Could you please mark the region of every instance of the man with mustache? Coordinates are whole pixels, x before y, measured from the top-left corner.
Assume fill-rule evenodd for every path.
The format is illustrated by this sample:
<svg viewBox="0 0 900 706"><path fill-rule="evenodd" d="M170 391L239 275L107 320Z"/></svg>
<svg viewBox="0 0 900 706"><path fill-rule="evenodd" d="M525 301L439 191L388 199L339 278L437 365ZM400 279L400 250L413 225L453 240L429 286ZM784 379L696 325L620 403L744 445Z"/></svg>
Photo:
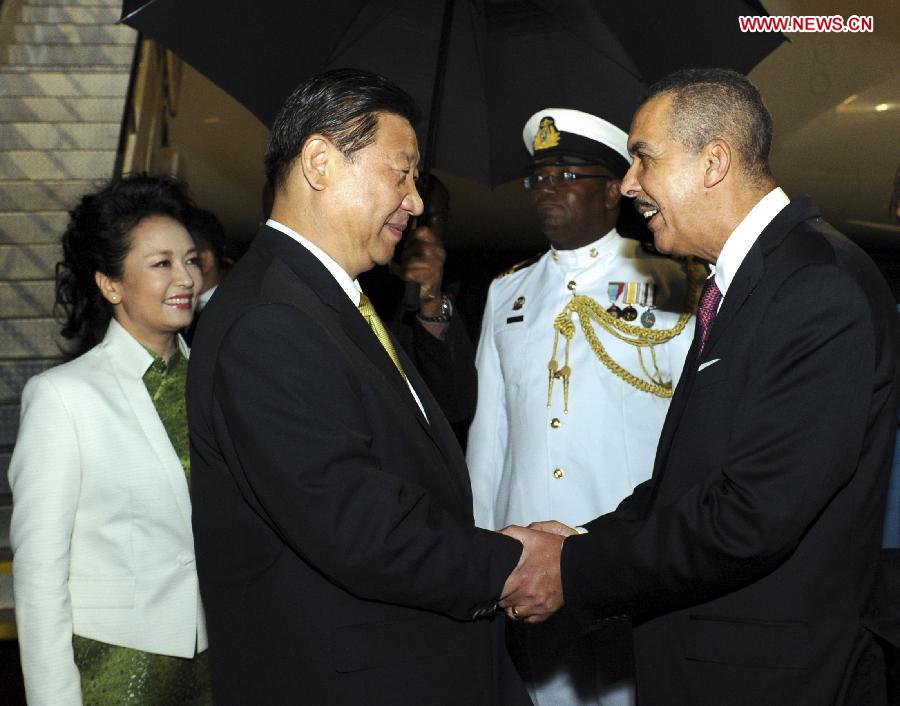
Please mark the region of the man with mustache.
<svg viewBox="0 0 900 706"><path fill-rule="evenodd" d="M700 298L696 335L662 431L652 479L642 485L614 511L585 524L585 535L551 522L535 525L556 535L514 528L508 531L523 540L530 557L511 578L505 608L527 622L537 622L564 604L605 618L628 614L635 622L636 684L641 706L800 706L885 704L884 658L872 632L885 498L890 470L900 391L900 327L891 292L873 263L861 250L824 221L808 197L789 198L774 179L768 161L773 125L757 89L742 75L718 68L677 72L654 86L633 119L627 145L634 160L622 183L623 192L637 200L661 251L698 256L715 265Z"/></svg>
<svg viewBox="0 0 900 706"><path fill-rule="evenodd" d="M498 277L490 288L476 361L479 385L476 415L470 430L467 458L473 488L476 524L491 530L553 516L575 526L612 509L649 475L660 430L692 336L697 287L689 287L688 264L648 253L637 240L623 238L616 226L622 208L634 215L631 203L620 198L620 180L629 167L625 133L601 118L575 110L553 108L537 111L525 125L523 137L532 162L524 183L536 208L550 251ZM536 629L518 630L511 637L517 649L517 664L535 703L622 706L634 703L630 683L631 643L627 621L605 627L603 634L584 636L566 614Z"/></svg>

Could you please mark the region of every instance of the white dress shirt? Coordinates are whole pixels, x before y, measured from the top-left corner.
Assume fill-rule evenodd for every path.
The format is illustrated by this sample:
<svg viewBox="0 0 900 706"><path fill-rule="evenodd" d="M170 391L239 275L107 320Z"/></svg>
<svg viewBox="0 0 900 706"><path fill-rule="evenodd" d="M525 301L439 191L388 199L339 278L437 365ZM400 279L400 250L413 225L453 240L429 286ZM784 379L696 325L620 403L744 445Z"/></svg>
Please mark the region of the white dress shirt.
<svg viewBox="0 0 900 706"><path fill-rule="evenodd" d="M757 203L737 226L727 239L716 262L712 267L712 274L722 295L719 308L727 293L729 287L747 254L762 232L777 215L791 201L779 186L772 190Z"/></svg>
<svg viewBox="0 0 900 706"><path fill-rule="evenodd" d="M197 300L197 305L196 309L198 313L203 310L215 292L219 284L217 284L198 295Z"/></svg>

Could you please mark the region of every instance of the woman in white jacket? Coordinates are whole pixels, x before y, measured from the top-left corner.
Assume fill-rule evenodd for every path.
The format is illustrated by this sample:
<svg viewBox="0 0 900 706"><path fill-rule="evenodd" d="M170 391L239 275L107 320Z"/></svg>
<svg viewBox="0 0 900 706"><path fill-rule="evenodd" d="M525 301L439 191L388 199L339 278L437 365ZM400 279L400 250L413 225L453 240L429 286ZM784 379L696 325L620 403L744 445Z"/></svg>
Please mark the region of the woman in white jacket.
<svg viewBox="0 0 900 706"><path fill-rule="evenodd" d="M23 390L21 424L9 471L14 503L11 529L16 617L27 697L31 706L83 704L210 704L206 634L194 560L189 489L189 456L184 391L188 351L177 332L190 323L200 280L197 252L183 224L191 205L182 185L170 179L139 175L114 181L96 193L85 196L73 211L62 239L64 258L57 266L57 304L66 315L62 335L74 342L75 359L32 378Z"/></svg>

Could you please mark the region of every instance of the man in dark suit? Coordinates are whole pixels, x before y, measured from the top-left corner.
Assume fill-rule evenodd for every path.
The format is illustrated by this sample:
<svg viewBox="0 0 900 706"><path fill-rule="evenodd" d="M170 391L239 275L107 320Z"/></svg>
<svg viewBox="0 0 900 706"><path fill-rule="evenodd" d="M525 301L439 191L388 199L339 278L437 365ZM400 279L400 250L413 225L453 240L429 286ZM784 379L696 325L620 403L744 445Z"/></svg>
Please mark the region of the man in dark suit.
<svg viewBox="0 0 900 706"><path fill-rule="evenodd" d="M267 175L276 190L271 218L210 303L195 339L187 394L192 447L193 517L199 575L210 635L214 691L217 704L496 704L496 668L488 617L523 549L519 541L473 527L471 494L463 458L448 423L407 356L388 335L354 280L362 271L389 260L408 220L423 209L414 181L418 159L412 99L378 75L347 69L314 76L289 97L274 124L266 158ZM522 691L502 699L517 703Z"/></svg>
<svg viewBox="0 0 900 706"><path fill-rule="evenodd" d="M192 345L194 333L202 313L232 262L226 258L225 251L227 243L224 228L214 213L204 209L196 208L189 212L187 226L198 252L198 258L202 277L192 323L181 333L188 345Z"/></svg>
<svg viewBox="0 0 900 706"><path fill-rule="evenodd" d="M825 222L807 197L789 201L767 167L772 123L757 91L742 75L720 69L678 72L654 87L632 122L628 145L634 161L621 186L644 214L660 251L701 256L715 266L701 298L695 339L661 433L653 475L613 512L586 524L581 535L552 521L534 525L557 536L512 528L539 561L526 561L509 580L513 593L502 603L513 617L536 623L561 605L592 611L603 619L634 619L638 695L641 706L806 706L884 704L884 661L865 620L871 610L897 409L900 330L890 291L869 258Z"/></svg>

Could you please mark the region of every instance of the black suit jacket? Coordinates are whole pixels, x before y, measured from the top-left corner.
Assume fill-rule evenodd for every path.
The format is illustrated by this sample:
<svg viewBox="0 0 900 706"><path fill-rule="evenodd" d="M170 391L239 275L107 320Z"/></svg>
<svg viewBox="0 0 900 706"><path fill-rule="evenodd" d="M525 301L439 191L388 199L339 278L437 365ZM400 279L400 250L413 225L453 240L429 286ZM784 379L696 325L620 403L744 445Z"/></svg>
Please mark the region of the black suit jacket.
<svg viewBox="0 0 900 706"><path fill-rule="evenodd" d="M187 393L191 431L193 518L201 591L207 613L216 704L494 704L490 622L473 619L487 612L519 558L521 545L511 539L473 527L470 490L463 456L444 417L408 359L401 353L402 363L428 414L426 422L400 375L363 318L325 268L309 252L283 234L265 227L205 310L192 352Z"/></svg>
<svg viewBox="0 0 900 706"><path fill-rule="evenodd" d="M181 334L188 346L193 346L193 339L195 331L202 313L202 310L195 310L191 323L186 328L182 329Z"/></svg>
<svg viewBox="0 0 900 706"><path fill-rule="evenodd" d="M821 219L806 198L791 203L772 221L749 252L726 295L700 360L694 343L661 434L653 476L614 512L587 524L589 534L565 540L562 565L566 603L599 610L605 615L630 614L638 624L635 633L638 690L641 706L781 706L859 705L884 702L884 677L874 639L864 625L873 592L898 399L898 320L888 288L869 258Z"/></svg>

